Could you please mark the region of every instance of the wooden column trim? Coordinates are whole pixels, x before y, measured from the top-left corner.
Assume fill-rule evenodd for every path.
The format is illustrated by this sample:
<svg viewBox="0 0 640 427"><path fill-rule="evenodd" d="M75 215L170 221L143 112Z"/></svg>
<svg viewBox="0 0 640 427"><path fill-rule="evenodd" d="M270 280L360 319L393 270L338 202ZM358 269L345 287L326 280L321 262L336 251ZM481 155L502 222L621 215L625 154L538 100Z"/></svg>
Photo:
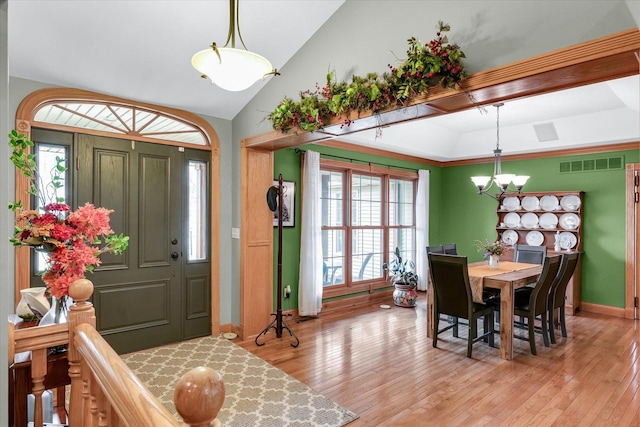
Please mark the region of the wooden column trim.
<svg viewBox="0 0 640 427"><path fill-rule="evenodd" d="M634 319L638 318L638 311L636 298L640 296L640 270L639 266L640 256L640 204L637 200L640 190L635 180L640 180L640 164L636 164L628 164L626 168L626 234L625 277L625 304L624 317L630 319Z"/></svg>
<svg viewBox="0 0 640 427"><path fill-rule="evenodd" d="M274 173L273 152L268 150L254 149L246 146L242 140L241 151L241 196L240 219L240 336L245 340L255 337L268 325L271 320L270 315L273 311L273 224L265 197L268 188L272 185Z"/></svg>

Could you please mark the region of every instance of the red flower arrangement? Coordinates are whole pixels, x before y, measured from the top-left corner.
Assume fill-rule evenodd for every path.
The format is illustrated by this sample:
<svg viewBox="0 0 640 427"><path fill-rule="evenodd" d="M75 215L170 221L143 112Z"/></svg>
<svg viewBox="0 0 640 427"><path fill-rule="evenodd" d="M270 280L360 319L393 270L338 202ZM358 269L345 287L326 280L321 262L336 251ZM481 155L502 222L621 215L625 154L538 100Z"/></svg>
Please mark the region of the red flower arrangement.
<svg viewBox="0 0 640 427"><path fill-rule="evenodd" d="M58 202L45 205L42 210L29 210L23 209L21 202L10 203L9 208L16 212L16 223L14 235L10 240L14 246L29 246L49 253L48 268L43 274L42 278L52 296L56 298L67 297L69 286L72 282L83 277L87 271L93 272L95 266L101 263L99 256L104 252L121 253L128 247L128 236L115 235L109 224L109 215L114 211L103 208L97 208L89 202L74 211L59 198L55 198ZM41 182L33 155L29 154L27 148L34 144L24 136L14 131L10 134L10 145L13 149L12 162L31 182L29 193L38 197L40 201L46 200L42 189L36 187L35 182ZM59 159L50 184L54 189L59 188L60 174L66 170L61 164L63 160Z"/></svg>

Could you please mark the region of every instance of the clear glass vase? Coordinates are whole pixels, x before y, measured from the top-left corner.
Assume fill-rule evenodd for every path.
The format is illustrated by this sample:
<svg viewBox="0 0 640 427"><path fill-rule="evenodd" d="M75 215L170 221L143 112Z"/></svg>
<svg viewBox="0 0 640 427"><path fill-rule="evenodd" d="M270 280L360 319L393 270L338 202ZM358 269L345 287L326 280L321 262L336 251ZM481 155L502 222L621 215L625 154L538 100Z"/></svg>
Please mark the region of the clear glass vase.
<svg viewBox="0 0 640 427"><path fill-rule="evenodd" d="M40 326L44 326L54 324L67 323L68 319L68 296L63 296L59 298L52 297L51 307L47 313L42 318L39 323Z"/></svg>
<svg viewBox="0 0 640 427"><path fill-rule="evenodd" d="M489 269L499 269L499 255L495 255L491 254L489 256Z"/></svg>

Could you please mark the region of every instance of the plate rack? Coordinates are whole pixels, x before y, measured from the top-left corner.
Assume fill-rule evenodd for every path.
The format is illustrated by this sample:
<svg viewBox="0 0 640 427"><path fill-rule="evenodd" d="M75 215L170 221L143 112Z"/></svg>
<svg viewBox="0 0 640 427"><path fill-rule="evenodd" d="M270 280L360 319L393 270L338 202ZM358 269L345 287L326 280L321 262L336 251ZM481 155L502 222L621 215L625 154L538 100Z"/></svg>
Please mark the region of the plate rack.
<svg viewBox="0 0 640 427"><path fill-rule="evenodd" d="M543 245L547 247L547 253L550 255L574 251L582 252L583 210L583 203L584 191L555 191L553 192L523 192L519 194L506 194L497 207L497 222L496 226L497 238L505 242L510 246L516 244ZM567 290L566 312L573 315L579 308L581 296L581 262L577 268ZM509 249L501 258L507 260L513 260L513 250ZM556 238L560 244L560 251L555 251Z"/></svg>

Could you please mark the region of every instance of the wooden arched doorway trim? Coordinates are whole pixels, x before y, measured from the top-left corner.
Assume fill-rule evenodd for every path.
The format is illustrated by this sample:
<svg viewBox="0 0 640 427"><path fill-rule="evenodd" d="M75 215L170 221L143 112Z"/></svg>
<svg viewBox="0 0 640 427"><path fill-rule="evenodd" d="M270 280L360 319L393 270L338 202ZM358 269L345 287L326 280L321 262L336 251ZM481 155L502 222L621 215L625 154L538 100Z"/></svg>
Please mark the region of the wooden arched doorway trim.
<svg viewBox="0 0 640 427"><path fill-rule="evenodd" d="M211 192L210 196L211 202L211 279L212 333L220 333L219 298L219 240L220 233L218 219L219 218L220 170L220 150L218 136L211 124L198 115L182 110L150 104L73 88L48 88L33 92L23 99L16 112L16 131L31 137L31 128L61 130L128 139L138 141L192 148L211 152ZM102 126L99 130L82 128L36 119L38 111L55 104L64 111L64 104L87 104L100 105L115 114L115 110L122 109L134 112L143 112L147 117L152 116L147 123L159 120L170 121L180 126L180 130L168 133L174 133L176 139L172 140L170 135L143 131L150 128L149 124L136 127L134 117L132 126L123 124L121 131L117 131L116 127ZM16 301L20 300L20 290L29 287L30 260L29 247L16 248L15 287ZM24 195L28 187L28 181L20 174L16 172L16 200ZM184 138L185 133L193 134L193 138ZM96 118L85 117L96 122ZM28 200L23 205L28 208Z"/></svg>

